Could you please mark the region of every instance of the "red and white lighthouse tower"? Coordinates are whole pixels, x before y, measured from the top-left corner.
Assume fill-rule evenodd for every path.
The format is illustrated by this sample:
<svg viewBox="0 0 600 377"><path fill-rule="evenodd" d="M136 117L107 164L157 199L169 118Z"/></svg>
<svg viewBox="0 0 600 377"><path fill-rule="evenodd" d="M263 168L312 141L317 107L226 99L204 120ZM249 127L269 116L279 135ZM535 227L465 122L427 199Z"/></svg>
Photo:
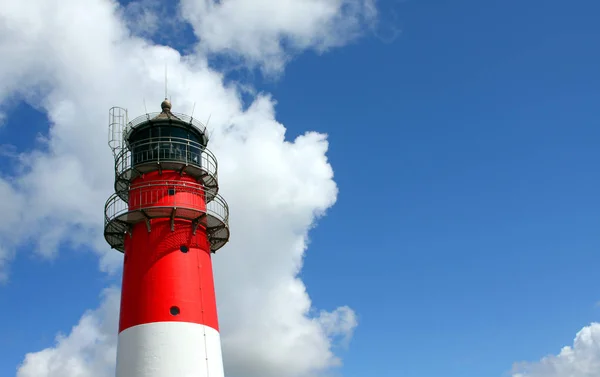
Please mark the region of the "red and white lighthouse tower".
<svg viewBox="0 0 600 377"><path fill-rule="evenodd" d="M124 253L124 262L117 357L116 377L224 377L211 259L211 255L229 240L228 205L218 194L217 160L207 148L208 138L204 125L187 115L171 113L171 103L166 100L161 103L162 112L144 115L128 121L126 109L114 107L109 112L109 143L115 157L115 193L107 200L105 208L105 237L110 246Z"/></svg>

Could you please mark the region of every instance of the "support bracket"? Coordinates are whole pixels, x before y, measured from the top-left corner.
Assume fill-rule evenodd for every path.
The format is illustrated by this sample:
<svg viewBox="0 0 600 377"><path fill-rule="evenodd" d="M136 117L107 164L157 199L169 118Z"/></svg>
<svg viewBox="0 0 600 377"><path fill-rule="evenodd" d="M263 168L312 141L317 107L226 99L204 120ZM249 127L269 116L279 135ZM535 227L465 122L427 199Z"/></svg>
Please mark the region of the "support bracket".
<svg viewBox="0 0 600 377"><path fill-rule="evenodd" d="M196 231L200 221L206 217L206 215L205 213L201 215L193 220L192 221L192 229L193 235L196 235Z"/></svg>
<svg viewBox="0 0 600 377"><path fill-rule="evenodd" d="M183 175L185 171L188 166L187 162L186 164L182 166L182 167L179 171L179 175L182 176L183 176Z"/></svg>
<svg viewBox="0 0 600 377"><path fill-rule="evenodd" d="M151 227L150 220L151 219L146 213L144 210L139 211L144 215L147 229L148 233L152 232L151 231Z"/></svg>
<svg viewBox="0 0 600 377"><path fill-rule="evenodd" d="M171 213L170 220L171 230L173 233L174 229L174 223L175 215L177 208L178 207L173 207Z"/></svg>

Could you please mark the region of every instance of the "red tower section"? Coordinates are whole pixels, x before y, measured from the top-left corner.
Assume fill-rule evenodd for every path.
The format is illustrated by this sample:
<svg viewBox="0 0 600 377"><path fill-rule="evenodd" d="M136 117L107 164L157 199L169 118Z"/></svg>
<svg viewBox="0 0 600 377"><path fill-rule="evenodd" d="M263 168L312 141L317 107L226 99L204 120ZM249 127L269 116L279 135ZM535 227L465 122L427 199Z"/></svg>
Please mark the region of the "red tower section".
<svg viewBox="0 0 600 377"><path fill-rule="evenodd" d="M172 113L170 103L165 100L161 106L163 111L158 114L147 114L130 122L126 122L126 112L118 108L111 109L111 130L110 143L115 155L115 194L108 199L105 208L105 238L112 247L124 253L124 261L117 363L117 377L157 377L165 375L223 376L217 313L211 259L211 255L229 240L227 203L218 195L217 160L206 148L208 141L204 126L190 117Z"/></svg>

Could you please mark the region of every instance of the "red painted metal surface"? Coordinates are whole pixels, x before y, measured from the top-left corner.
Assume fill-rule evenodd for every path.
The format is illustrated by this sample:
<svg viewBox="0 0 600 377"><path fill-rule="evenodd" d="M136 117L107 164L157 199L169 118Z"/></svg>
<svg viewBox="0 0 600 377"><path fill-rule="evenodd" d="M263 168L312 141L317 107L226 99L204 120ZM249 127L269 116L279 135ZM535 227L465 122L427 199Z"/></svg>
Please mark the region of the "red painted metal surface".
<svg viewBox="0 0 600 377"><path fill-rule="evenodd" d="M218 330L218 324L210 248L205 229L199 225L194 236L191 221L175 219L173 232L170 219L151 219L151 229L149 233L145 222L138 223L133 227L131 235L125 237L125 258L123 276L119 332L133 326L154 322L177 321L197 323L206 325ZM205 204L203 195L197 191L178 191L171 195L168 194L169 182L185 183L193 180L172 172L148 174L132 183L130 192L129 209L152 206L182 206L204 210ZM174 316L170 310L176 306L179 312ZM180 251L182 246L187 247L187 252ZM152 189L146 188L152 183Z"/></svg>

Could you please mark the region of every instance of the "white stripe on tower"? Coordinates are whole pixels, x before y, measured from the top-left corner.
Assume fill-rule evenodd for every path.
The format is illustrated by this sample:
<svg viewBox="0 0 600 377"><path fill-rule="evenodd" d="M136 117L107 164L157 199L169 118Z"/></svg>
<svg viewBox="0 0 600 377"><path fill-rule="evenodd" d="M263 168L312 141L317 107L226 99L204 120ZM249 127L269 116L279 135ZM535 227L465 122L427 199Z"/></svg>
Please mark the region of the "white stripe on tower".
<svg viewBox="0 0 600 377"><path fill-rule="evenodd" d="M119 344L117 360L117 377L224 377L219 333L211 327L199 324L182 322L156 322L132 327L119 334Z"/></svg>

